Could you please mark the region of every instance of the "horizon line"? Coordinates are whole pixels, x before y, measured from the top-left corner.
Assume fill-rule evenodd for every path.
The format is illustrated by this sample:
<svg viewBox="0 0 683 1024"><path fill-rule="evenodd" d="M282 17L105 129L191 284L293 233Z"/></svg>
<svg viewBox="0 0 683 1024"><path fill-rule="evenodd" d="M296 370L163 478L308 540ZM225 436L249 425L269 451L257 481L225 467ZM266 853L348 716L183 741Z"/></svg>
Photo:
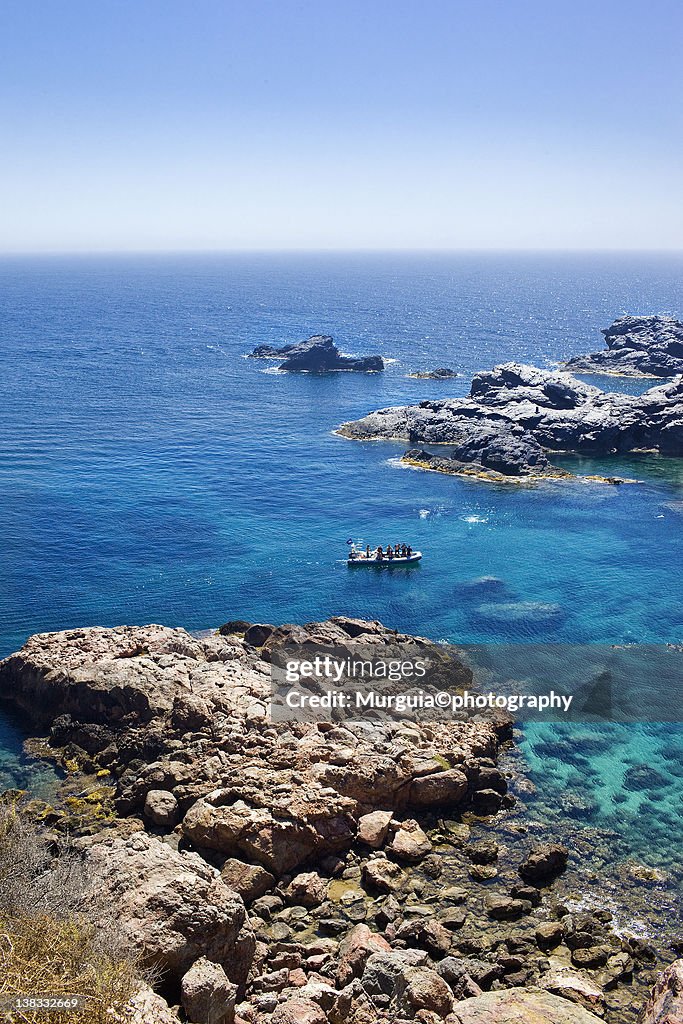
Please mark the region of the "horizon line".
<svg viewBox="0 0 683 1024"><path fill-rule="evenodd" d="M419 247L335 247L331 246L307 247L277 247L141 248L63 249L59 248L37 249L14 249L0 250L0 259L18 257L101 256L227 255L314 254L393 254L397 255L424 254L464 254L468 253L493 254L533 253L544 254L584 253L625 254L648 254L683 255L683 244L679 247L565 247L559 246L537 247Z"/></svg>

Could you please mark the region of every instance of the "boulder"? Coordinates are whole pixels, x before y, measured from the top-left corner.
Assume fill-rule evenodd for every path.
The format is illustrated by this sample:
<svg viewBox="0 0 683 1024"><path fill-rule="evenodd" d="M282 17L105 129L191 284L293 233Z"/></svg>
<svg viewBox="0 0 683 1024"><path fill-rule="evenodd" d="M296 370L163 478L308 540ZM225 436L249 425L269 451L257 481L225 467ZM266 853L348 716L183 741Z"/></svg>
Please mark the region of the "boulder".
<svg viewBox="0 0 683 1024"><path fill-rule="evenodd" d="M317 872L304 872L295 876L284 891L284 896L287 902L296 905L311 908L318 906L327 898L328 884Z"/></svg>
<svg viewBox="0 0 683 1024"><path fill-rule="evenodd" d="M237 892L247 904L251 903L262 896L276 885L276 880L274 876L259 865L248 864L236 858L227 858L221 869L221 878L227 886Z"/></svg>
<svg viewBox="0 0 683 1024"><path fill-rule="evenodd" d="M193 1024L234 1024L237 988L229 980L223 968L201 956L183 976L181 983L181 1001L189 1022Z"/></svg>
<svg viewBox="0 0 683 1024"><path fill-rule="evenodd" d="M217 871L194 853L178 853L165 843L143 832L137 832L127 838L103 836L92 840L81 840L88 866L98 879L98 890L107 903L133 949L138 951L146 963L181 978L200 957L205 957L223 967L231 981L241 986L246 979L255 949L254 937L246 918L246 910L241 898L224 884Z"/></svg>
<svg viewBox="0 0 683 1024"><path fill-rule="evenodd" d="M449 987L439 974L427 967L415 967L407 969L398 976L396 986L396 1000L398 1009L407 1015L409 1019L414 1019L415 1014L422 1010L430 1011L441 1018L445 1018L454 1006L454 997Z"/></svg>
<svg viewBox="0 0 683 1024"><path fill-rule="evenodd" d="M373 931L364 923L357 923L341 941L338 952L337 982L340 987L346 986L355 977L360 977L363 973L367 961L374 954L390 952L391 946L382 936Z"/></svg>
<svg viewBox="0 0 683 1024"><path fill-rule="evenodd" d="M430 840L415 820L411 819L400 824L387 848L397 858L408 863L416 863L429 853L433 847Z"/></svg>
<svg viewBox="0 0 683 1024"><path fill-rule="evenodd" d="M363 864L362 872L363 883L370 889L380 893L391 893L399 889L405 876L403 871L397 864L385 857L374 857Z"/></svg>
<svg viewBox="0 0 683 1024"><path fill-rule="evenodd" d="M362 842L374 849L381 847L386 837L393 815L392 811L377 810L361 816L358 822L358 829L357 838Z"/></svg>
<svg viewBox="0 0 683 1024"><path fill-rule="evenodd" d="M460 804L468 792L468 779L461 771L454 769L445 771L427 775L414 779L410 788L410 804L417 807L455 805Z"/></svg>
<svg viewBox="0 0 683 1024"><path fill-rule="evenodd" d="M551 994L532 989L512 988L506 990L486 993L457 1003L448 1024L501 1024L601 1024L601 1019L591 1012L567 1000Z"/></svg>
<svg viewBox="0 0 683 1024"><path fill-rule="evenodd" d="M519 867L519 873L524 880L532 885L537 886L547 884L564 872L568 863L569 851L566 847L560 844L547 843L539 845L533 849Z"/></svg>
<svg viewBox="0 0 683 1024"><path fill-rule="evenodd" d="M651 992L641 1017L641 1024L683 1024L683 959L678 959L658 975L656 982Z"/></svg>
<svg viewBox="0 0 683 1024"><path fill-rule="evenodd" d="M602 990L588 975L581 971L574 971L561 964L553 968L551 959L551 970L543 975L539 983L539 987L596 1013L601 1016L604 1009L605 1000Z"/></svg>
<svg viewBox="0 0 683 1024"><path fill-rule="evenodd" d="M179 818L178 802L173 793L163 790L150 790L145 798L144 811L145 818L153 825L166 828L173 829L178 822Z"/></svg>
<svg viewBox="0 0 683 1024"><path fill-rule="evenodd" d="M455 370L447 367L440 367L433 370L417 371L409 374L410 377L418 379L431 379L440 380L457 378L458 374Z"/></svg>

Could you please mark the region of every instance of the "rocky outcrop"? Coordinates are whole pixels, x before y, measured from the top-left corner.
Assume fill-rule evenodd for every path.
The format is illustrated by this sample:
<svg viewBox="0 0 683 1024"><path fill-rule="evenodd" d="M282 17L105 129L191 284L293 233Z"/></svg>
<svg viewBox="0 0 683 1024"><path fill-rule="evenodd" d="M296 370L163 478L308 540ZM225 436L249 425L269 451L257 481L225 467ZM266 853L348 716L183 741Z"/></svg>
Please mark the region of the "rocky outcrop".
<svg viewBox="0 0 683 1024"><path fill-rule="evenodd" d="M495 758L500 741L510 737L509 722L465 721L282 722L270 719L271 667L283 642L351 649L355 643L445 657L423 638L400 635L376 622L338 617L306 626L258 624L238 633L199 637L159 626L77 630L37 636L0 666L0 692L49 730L55 755L69 766L70 786L100 786L105 776L119 816L75 841L106 905L145 964L162 970L162 993L191 1020L244 1024L437 1024L462 1024L458 1014L485 1013L489 991L499 1019L588 1024L585 1006L610 1014L611 998L629 999L631 975L654 961L648 942L621 938L610 926L610 912L569 911L556 878L566 865L566 847L535 842L539 832L480 820L514 805ZM166 1021L172 1010L148 992L149 1020ZM457 660L448 666L461 687L472 685L469 670ZM67 827L53 807L48 820L58 829Z"/></svg>
<svg viewBox="0 0 683 1024"><path fill-rule="evenodd" d="M345 355L341 353L330 336L319 335L310 337L307 341L278 348L266 345L256 346L250 357L273 359L285 357L279 368L286 371L330 372L344 370L366 372L375 372L384 370L384 359L378 355L359 357Z"/></svg>
<svg viewBox="0 0 683 1024"><path fill-rule="evenodd" d="M458 462L477 474L487 474L492 478L564 475L549 464L548 451L608 456L616 453L651 452L675 456L683 455L683 375L638 396L608 393L579 381L568 373L552 372L512 363L475 375L468 398L425 401L415 405L386 408L339 427L339 434L356 440L406 440L413 445L454 445L448 456L432 456L416 447L405 455L407 461L446 471L459 472Z"/></svg>
<svg viewBox="0 0 683 1024"><path fill-rule="evenodd" d="M641 1024L683 1024L683 960L679 959L666 968L658 977L641 1017Z"/></svg>
<svg viewBox="0 0 683 1024"><path fill-rule="evenodd" d="M634 316L628 315L619 318L608 328L602 330L607 346L606 350L570 359L565 365L570 372L584 374L609 374L632 377L671 377L683 373L683 323L670 316Z"/></svg>
<svg viewBox="0 0 683 1024"><path fill-rule="evenodd" d="M514 989L505 991L485 993L457 1004L449 1021L453 1024L504 1024L584 1024L600 1024L601 1018L593 1013L562 998L545 992Z"/></svg>
<svg viewBox="0 0 683 1024"><path fill-rule="evenodd" d="M98 881L100 892L109 906L115 908L118 921L132 947L138 950L146 963L179 978L202 956L221 965L232 982L243 985L250 969L255 947L255 942L242 899L224 884L218 871L195 853L178 853L161 841L142 832L136 832L131 837L105 836L79 841L89 866Z"/></svg>
<svg viewBox="0 0 683 1024"><path fill-rule="evenodd" d="M418 371L408 374L409 377L417 379L426 379L443 380L452 379L458 377L458 373L454 370L447 367L440 367L433 370Z"/></svg>

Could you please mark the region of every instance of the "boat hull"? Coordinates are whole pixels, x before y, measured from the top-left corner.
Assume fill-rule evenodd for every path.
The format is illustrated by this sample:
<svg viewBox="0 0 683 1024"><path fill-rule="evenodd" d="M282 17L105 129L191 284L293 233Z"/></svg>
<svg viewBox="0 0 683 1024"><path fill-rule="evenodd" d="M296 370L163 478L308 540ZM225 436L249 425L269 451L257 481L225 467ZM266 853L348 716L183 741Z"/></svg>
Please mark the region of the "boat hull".
<svg viewBox="0 0 683 1024"><path fill-rule="evenodd" d="M347 558L347 564L354 567L358 566L371 567L385 567L414 564L420 561L422 557L422 552L414 552L408 557L395 557L390 559L384 556L381 560L375 556L367 557Z"/></svg>

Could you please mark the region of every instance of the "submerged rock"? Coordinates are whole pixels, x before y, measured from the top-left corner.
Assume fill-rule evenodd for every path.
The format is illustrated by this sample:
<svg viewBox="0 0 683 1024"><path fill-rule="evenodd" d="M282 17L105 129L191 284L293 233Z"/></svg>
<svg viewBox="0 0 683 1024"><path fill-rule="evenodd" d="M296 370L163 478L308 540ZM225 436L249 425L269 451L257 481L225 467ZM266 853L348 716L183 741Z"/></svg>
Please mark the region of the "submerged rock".
<svg viewBox="0 0 683 1024"><path fill-rule="evenodd" d="M683 372L683 323L670 316L636 316L628 315L619 318L608 328L602 330L607 346L606 350L570 359L565 365L570 372L592 374L611 374L623 376L641 376L672 377Z"/></svg>
<svg viewBox="0 0 683 1024"><path fill-rule="evenodd" d="M342 370L348 370L364 372L375 372L384 370L384 359L378 355L359 357L343 355L334 343L333 337L318 334L303 342L278 348L266 345L257 346L250 356L257 358L276 358L285 357L280 366L280 370L295 371L324 372Z"/></svg>

